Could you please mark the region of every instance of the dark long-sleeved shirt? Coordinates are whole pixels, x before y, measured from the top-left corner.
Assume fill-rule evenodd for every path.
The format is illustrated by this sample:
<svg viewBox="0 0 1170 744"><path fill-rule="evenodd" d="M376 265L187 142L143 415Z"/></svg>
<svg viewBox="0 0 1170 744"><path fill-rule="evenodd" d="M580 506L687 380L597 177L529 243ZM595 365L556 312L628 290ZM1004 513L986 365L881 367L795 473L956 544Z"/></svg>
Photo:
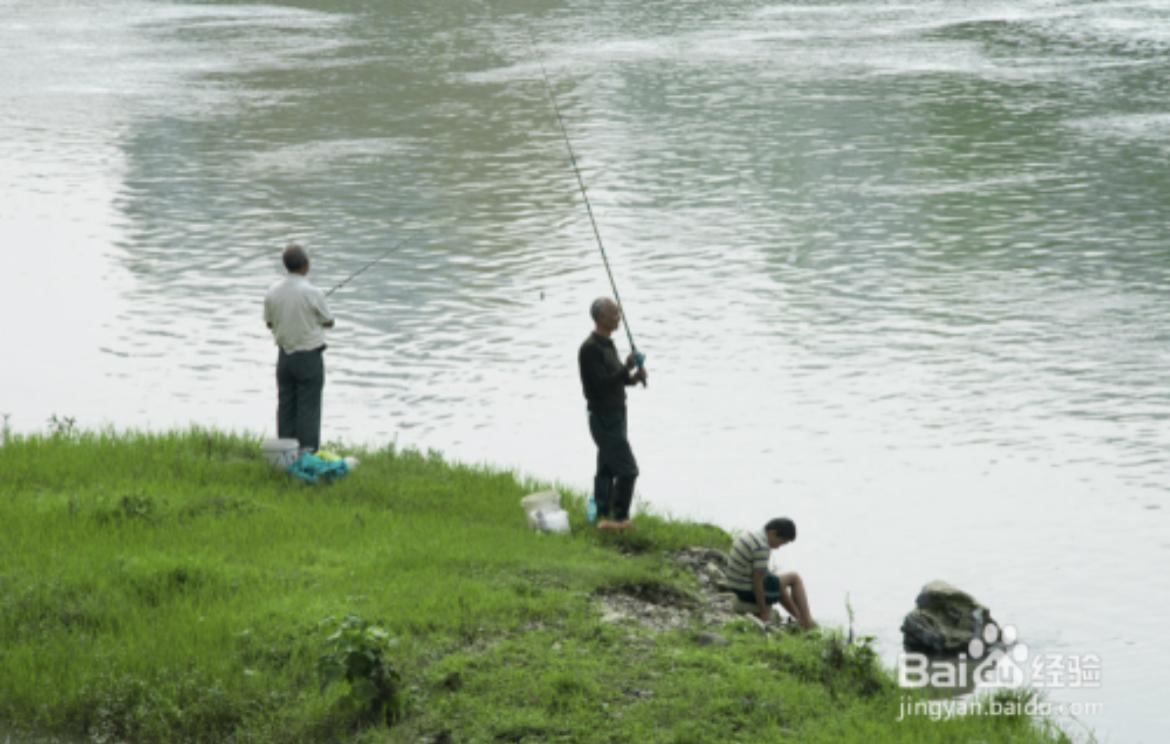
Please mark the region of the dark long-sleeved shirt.
<svg viewBox="0 0 1170 744"><path fill-rule="evenodd" d="M626 395L625 387L634 383L619 356L612 340L593 332L580 347L578 357L580 374L584 393L590 411L621 410L625 408Z"/></svg>

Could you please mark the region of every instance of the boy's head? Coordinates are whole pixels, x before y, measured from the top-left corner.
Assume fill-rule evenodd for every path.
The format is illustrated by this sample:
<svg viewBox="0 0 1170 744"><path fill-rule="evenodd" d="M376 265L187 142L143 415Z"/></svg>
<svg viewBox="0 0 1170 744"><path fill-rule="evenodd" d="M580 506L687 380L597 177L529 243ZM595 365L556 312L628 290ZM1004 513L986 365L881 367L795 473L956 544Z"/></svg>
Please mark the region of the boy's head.
<svg viewBox="0 0 1170 744"><path fill-rule="evenodd" d="M769 521L765 526L765 531L769 546L773 549L778 548L785 544L792 542L796 539L796 528L794 522L787 518L777 518Z"/></svg>

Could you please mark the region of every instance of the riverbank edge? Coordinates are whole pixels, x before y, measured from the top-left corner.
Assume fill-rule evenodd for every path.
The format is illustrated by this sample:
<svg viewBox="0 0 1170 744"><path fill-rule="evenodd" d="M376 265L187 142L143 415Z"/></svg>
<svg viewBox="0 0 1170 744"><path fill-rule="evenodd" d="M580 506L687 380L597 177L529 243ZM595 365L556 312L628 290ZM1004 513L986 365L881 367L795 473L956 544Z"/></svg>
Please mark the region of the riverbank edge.
<svg viewBox="0 0 1170 744"><path fill-rule="evenodd" d="M736 616L705 570L730 538L719 528L639 513L632 532L604 534L585 526L583 496L561 488L575 528L571 536L539 535L526 528L518 498L546 486L505 471L446 462L436 453L337 447L363 461L349 478L326 488L305 488L262 462L256 436L198 429L160 434L75 432L72 426L48 436L8 436L0 453L0 508L10 552L1 576L0 721L7 721L11 741L702 741L1068 741L1052 723L1018 716L896 720L906 699L865 639L851 643L839 629L809 635ZM400 642L386 653L401 672L404 713L390 726L372 723L351 705L350 685L321 686L316 668L325 638L321 618L355 613L379 625ZM272 551L242 548L256 535L273 535ZM392 564L394 593L370 591ZM413 562L439 548L438 568ZM436 529L459 539L435 546ZM263 591L276 577L284 584L279 591ZM52 672L54 658L64 662L65 674ZM192 630L192 612L207 634ZM333 560L323 569L318 550ZM81 557L64 558L70 544Z"/></svg>

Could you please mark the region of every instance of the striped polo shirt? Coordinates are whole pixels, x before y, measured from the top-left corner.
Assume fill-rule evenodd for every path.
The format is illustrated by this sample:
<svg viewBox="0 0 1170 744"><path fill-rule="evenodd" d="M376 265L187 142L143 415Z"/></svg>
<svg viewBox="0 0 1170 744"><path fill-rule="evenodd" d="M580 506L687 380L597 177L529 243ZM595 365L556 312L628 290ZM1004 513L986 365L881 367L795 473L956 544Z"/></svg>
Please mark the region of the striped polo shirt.
<svg viewBox="0 0 1170 744"><path fill-rule="evenodd" d="M743 533L735 539L728 554L728 563L726 573L729 587L735 590L751 591L753 587L752 579L754 571L759 570L767 572L769 568L770 549L764 529Z"/></svg>

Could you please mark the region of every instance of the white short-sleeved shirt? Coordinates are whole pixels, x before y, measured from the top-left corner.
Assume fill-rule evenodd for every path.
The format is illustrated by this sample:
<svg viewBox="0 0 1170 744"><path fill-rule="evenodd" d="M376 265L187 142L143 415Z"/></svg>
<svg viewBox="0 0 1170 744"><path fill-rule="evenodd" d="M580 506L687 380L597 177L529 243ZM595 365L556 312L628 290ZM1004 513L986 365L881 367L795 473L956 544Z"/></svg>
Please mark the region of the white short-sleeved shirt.
<svg viewBox="0 0 1170 744"><path fill-rule="evenodd" d="M275 284L268 290L264 304L264 321L271 326L276 343L287 353L291 353L316 349L326 344L323 325L334 320L326 305L324 292L312 285L304 275L291 274Z"/></svg>

